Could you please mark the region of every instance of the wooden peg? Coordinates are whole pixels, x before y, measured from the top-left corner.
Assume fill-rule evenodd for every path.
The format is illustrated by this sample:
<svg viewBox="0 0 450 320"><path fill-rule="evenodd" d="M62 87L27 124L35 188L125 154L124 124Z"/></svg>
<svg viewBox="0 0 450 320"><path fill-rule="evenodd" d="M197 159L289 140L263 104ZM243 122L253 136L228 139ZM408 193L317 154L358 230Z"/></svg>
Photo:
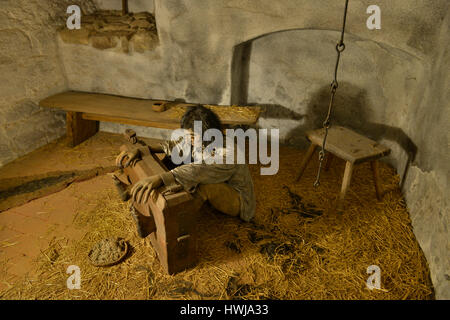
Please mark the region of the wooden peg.
<svg viewBox="0 0 450 320"><path fill-rule="evenodd" d="M129 13L128 4L128 0L122 0L122 15L125 15Z"/></svg>

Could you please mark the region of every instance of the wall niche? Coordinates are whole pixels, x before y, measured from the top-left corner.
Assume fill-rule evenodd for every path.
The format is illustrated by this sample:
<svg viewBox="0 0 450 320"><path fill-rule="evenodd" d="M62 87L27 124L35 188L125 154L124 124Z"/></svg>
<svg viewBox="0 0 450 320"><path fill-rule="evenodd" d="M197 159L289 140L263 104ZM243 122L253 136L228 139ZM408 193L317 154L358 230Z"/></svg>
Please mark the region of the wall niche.
<svg viewBox="0 0 450 320"><path fill-rule="evenodd" d="M133 12L124 13L119 10L100 10L90 14L81 16L81 28L77 29L71 30L64 26L64 27L58 31L62 41L73 44L86 45L102 50L109 49L119 52L127 53L134 52L144 53L146 51L152 50L159 44L155 19L151 13L147 12L131 13Z"/></svg>

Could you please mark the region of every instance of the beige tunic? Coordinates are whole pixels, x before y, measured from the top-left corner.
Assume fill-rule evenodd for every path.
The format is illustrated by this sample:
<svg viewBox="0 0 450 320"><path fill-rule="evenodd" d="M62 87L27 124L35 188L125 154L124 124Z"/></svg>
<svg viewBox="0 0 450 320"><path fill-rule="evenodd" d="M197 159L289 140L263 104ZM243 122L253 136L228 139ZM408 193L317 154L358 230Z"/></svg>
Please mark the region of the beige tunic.
<svg viewBox="0 0 450 320"><path fill-rule="evenodd" d="M245 221L250 221L253 217L255 213L255 199L252 178L247 164L207 164L203 162L201 163L195 163L183 164L171 171L176 181L181 184L186 191L191 193L195 192L199 184L227 183L239 193L240 197L240 217ZM178 144L170 140L160 144L165 152L170 157L174 147ZM225 155L225 148L220 151Z"/></svg>

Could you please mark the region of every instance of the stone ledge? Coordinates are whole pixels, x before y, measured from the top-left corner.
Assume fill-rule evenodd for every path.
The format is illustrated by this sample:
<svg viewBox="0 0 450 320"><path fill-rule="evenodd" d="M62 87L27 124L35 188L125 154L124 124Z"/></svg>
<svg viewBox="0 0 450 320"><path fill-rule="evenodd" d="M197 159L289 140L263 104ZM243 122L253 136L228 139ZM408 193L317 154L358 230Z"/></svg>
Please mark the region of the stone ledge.
<svg viewBox="0 0 450 320"><path fill-rule="evenodd" d="M95 48L103 50L115 48L119 51L126 53L133 51L141 53L155 48L159 42L155 20L154 16L148 12L130 13L122 15L121 11L115 10L102 10L89 15L82 16L81 21L81 29L75 30L70 30L65 27L58 32L63 42L74 44L89 45Z"/></svg>

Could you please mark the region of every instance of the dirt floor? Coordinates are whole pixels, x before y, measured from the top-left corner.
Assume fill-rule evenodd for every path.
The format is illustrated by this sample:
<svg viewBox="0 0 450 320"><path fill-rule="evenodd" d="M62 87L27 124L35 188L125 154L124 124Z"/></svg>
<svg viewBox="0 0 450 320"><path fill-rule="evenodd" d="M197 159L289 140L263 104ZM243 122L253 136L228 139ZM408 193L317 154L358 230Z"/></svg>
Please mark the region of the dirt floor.
<svg viewBox="0 0 450 320"><path fill-rule="evenodd" d="M382 201L377 201L369 164L356 165L343 213L332 211L335 198L339 191L344 165L340 160L334 161L329 171L323 173L320 188L312 187L318 163L313 161L298 184L293 181L304 151L284 147L280 148L280 170L276 176L261 176L257 165L251 166L257 200L255 221L248 223L221 214L208 207L203 209L198 222L198 266L173 276L164 273L148 240L138 238L126 203L121 201L107 172L112 171L115 157L123 140L122 136L101 132L84 143L72 149L65 146L63 140L56 141L0 168L0 275L0 299L433 299L433 293L427 263L413 233L408 213L398 185L399 177L391 167L381 162L380 173L385 194ZM109 237L125 238L132 249L125 260L116 266L101 268L90 265L87 254L96 242ZM79 266L81 271L81 289L68 290L66 269L71 265ZM370 265L379 265L381 272L381 289L369 290L366 285Z"/></svg>

